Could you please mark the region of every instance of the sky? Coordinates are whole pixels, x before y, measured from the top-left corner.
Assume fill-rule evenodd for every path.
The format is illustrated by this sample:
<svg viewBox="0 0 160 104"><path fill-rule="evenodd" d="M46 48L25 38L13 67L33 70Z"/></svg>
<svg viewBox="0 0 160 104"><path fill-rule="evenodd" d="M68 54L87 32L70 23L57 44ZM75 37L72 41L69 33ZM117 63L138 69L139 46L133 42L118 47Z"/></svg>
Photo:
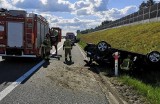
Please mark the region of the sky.
<svg viewBox="0 0 160 104"><path fill-rule="evenodd" d="M109 20L113 20L113 21L120 18L137 11L141 3L147 0L0 0L1 1L0 6L0 8L5 8L9 10L24 10L30 13L34 12L33 13L44 16L46 18L49 23L50 27L60 27L62 30L62 34L65 35L67 31L68 32L72 32L76 33L77 30L83 30L93 28L100 25L102 21ZM154 0L155 2L159 2L160 0Z"/></svg>

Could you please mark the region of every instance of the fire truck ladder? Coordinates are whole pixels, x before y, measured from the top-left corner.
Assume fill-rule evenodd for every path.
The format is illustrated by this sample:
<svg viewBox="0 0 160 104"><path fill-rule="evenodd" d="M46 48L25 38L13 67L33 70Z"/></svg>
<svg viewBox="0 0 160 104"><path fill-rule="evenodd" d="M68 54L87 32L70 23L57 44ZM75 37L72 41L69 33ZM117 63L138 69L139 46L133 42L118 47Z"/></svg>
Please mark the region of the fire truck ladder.
<svg viewBox="0 0 160 104"><path fill-rule="evenodd" d="M26 49L32 49L33 47L33 41L32 43L33 39L33 35L32 37L33 33L34 29L33 31L34 24L34 20L33 17L27 17L26 22L26 34L25 32L26 36Z"/></svg>

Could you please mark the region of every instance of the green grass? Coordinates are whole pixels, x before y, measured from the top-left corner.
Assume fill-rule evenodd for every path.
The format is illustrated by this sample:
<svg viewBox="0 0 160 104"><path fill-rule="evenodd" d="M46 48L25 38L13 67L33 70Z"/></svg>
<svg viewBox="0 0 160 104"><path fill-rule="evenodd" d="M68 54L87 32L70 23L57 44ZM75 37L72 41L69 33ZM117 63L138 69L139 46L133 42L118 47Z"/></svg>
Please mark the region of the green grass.
<svg viewBox="0 0 160 104"><path fill-rule="evenodd" d="M152 22L154 23L149 23L136 25L132 26L126 26L118 28L110 29L102 31L94 32L95 33L83 34L79 35L80 39L85 43L89 42L93 43L97 43L102 40L104 40L110 44L111 44L112 47L115 48L121 49L133 52L141 53L142 54L146 54L149 52L154 51L152 50L160 51L160 31L159 26L160 28L160 22Z"/></svg>
<svg viewBox="0 0 160 104"><path fill-rule="evenodd" d="M81 39L78 43L83 49L86 45L86 43L82 40Z"/></svg>
<svg viewBox="0 0 160 104"><path fill-rule="evenodd" d="M145 84L140 81L135 79L128 76L122 76L121 75L120 80L126 84L134 87L138 92L144 96L153 104L160 104L160 88L158 87L153 87L150 85Z"/></svg>

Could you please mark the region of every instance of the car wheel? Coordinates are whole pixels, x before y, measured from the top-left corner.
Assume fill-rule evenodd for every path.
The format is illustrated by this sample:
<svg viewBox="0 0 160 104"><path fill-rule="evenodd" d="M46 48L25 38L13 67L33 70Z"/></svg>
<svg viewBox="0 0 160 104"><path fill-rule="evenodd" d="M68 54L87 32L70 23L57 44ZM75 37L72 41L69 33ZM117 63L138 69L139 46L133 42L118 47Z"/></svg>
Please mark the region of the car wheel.
<svg viewBox="0 0 160 104"><path fill-rule="evenodd" d="M159 62L160 60L160 52L156 51L154 51L150 52L147 56L147 58L150 62L155 63Z"/></svg>
<svg viewBox="0 0 160 104"><path fill-rule="evenodd" d="M106 42L104 41L102 41L98 43L97 46L98 50L101 52L103 52L107 50L108 48L109 50L110 45Z"/></svg>

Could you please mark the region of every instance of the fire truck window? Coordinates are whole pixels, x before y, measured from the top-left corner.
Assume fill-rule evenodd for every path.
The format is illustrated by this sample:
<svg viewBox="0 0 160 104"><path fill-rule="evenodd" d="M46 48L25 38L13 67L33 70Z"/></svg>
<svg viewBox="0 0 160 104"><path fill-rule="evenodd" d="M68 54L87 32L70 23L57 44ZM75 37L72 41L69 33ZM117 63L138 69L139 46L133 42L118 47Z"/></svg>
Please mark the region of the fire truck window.
<svg viewBox="0 0 160 104"><path fill-rule="evenodd" d="M4 31L4 26L0 25L0 31Z"/></svg>

